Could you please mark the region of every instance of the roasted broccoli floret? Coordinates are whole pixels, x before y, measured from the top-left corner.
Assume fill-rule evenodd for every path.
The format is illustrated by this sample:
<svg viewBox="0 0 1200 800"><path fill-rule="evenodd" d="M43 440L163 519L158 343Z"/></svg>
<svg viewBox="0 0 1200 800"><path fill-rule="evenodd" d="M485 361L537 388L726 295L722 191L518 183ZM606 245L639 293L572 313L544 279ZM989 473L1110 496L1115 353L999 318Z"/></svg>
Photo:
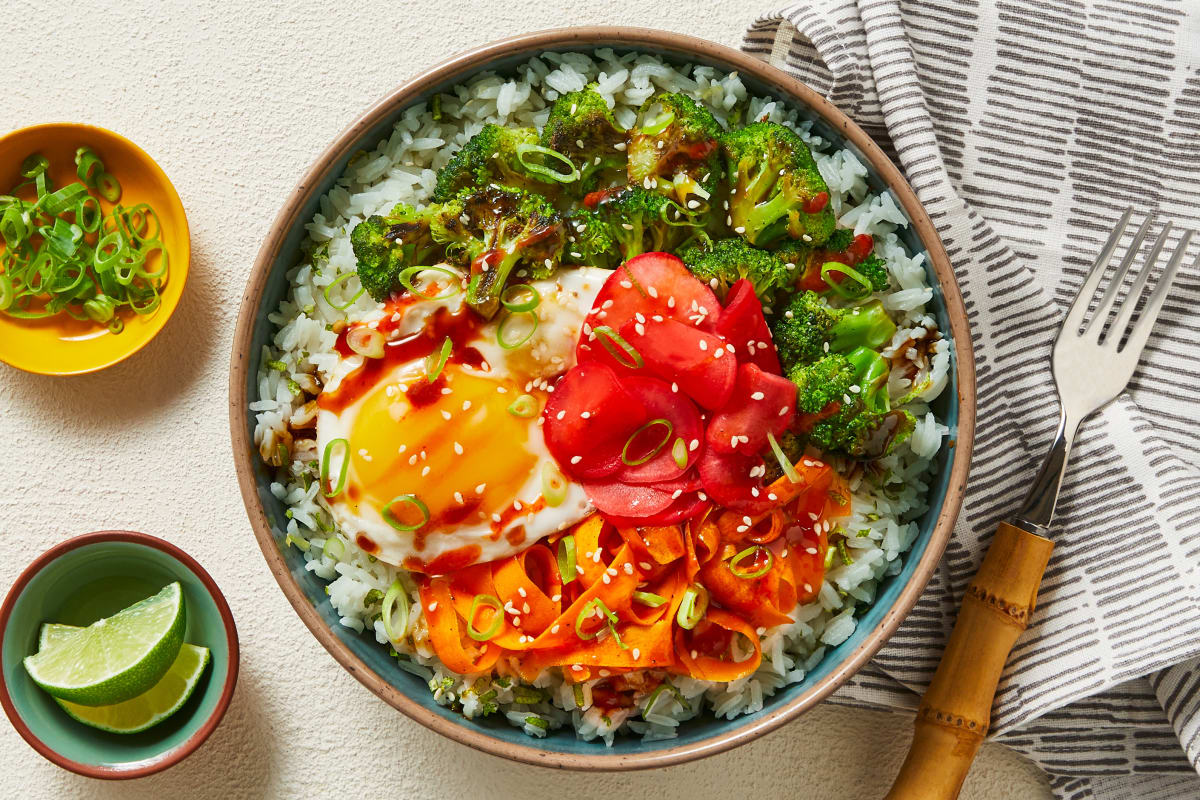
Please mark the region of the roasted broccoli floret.
<svg viewBox="0 0 1200 800"><path fill-rule="evenodd" d="M682 93L658 94L649 100L643 110L641 124L630 132L628 148L628 182L650 188L674 197L680 204L691 211L707 211L708 202L723 174L718 143L723 130L707 108Z"/></svg>
<svg viewBox="0 0 1200 800"><path fill-rule="evenodd" d="M467 304L483 317L490 318L497 312L501 294L511 273L519 266L535 278L547 277L558 266L566 238L565 223L545 197L519 189L490 185L482 189L465 191L443 207L443 212L432 222L432 237L445 245L447 259L470 268L471 276L467 293Z"/></svg>
<svg viewBox="0 0 1200 800"><path fill-rule="evenodd" d="M400 288L399 275L406 267L428 264L439 255L441 248L431 235L430 222L440 211L436 206L420 212L401 202L385 216L373 215L359 223L351 232L351 242L357 261L357 271L362 286L373 299L382 302L394 291Z"/></svg>
<svg viewBox="0 0 1200 800"><path fill-rule="evenodd" d="M771 248L795 239L812 246L826 241L834 229L835 221L829 202L829 190L807 145L790 129L775 123L758 122L722 135L721 144L725 157L730 186L728 225L755 246Z"/></svg>
<svg viewBox="0 0 1200 800"><path fill-rule="evenodd" d="M563 258L564 262L575 265L614 268L619 264L620 253L609 224L599 213L587 208L581 208L567 219L567 242L564 249Z"/></svg>
<svg viewBox="0 0 1200 800"><path fill-rule="evenodd" d="M870 282L873 291L884 291L889 287L890 281L886 262L881 258L872 254L857 264L853 268Z"/></svg>
<svg viewBox="0 0 1200 800"><path fill-rule="evenodd" d="M872 292L885 291L891 282L885 261L872 253L873 241L868 235L856 236L850 229L835 229L823 245L815 247L799 242L788 242L775 251L779 258L795 266L797 288L823 293L831 290L848 299L862 299ZM822 274L825 265L832 262L845 266L862 278L853 277L839 267L834 267L826 279Z"/></svg>
<svg viewBox="0 0 1200 800"><path fill-rule="evenodd" d="M433 199L444 203L465 189L479 189L492 184L542 193L555 191L565 183L571 183L578 179L578 171L564 156L540 144L538 131L533 128L505 127L489 123L470 139L438 173Z"/></svg>
<svg viewBox="0 0 1200 800"><path fill-rule="evenodd" d="M772 333L780 357L785 367L812 362L820 358L828 346L830 352L845 353L860 347L877 349L890 341L897 328L880 301L874 300L859 306L840 308L831 307L812 291L807 291L793 297L782 313L774 315Z"/></svg>
<svg viewBox="0 0 1200 800"><path fill-rule="evenodd" d="M666 251L673 252L685 246L701 234L692 219L681 213L677 204L669 198L638 186L627 186L604 194L597 202L595 208L595 219L605 224L609 236L619 252L622 261L645 252Z"/></svg>
<svg viewBox="0 0 1200 800"><path fill-rule="evenodd" d="M687 266L696 277L713 287L723 297L731 285L742 278L750 280L759 298L772 298L777 290L790 282L793 274L782 261L769 252L752 247L739 237L719 240L707 246L694 246L682 252L680 256Z"/></svg>
<svg viewBox="0 0 1200 800"><path fill-rule="evenodd" d="M890 411L887 392L888 364L875 350L860 346L847 354L831 353L810 364L800 364L790 368L789 377L797 386L798 436L823 451L863 459L879 458L890 452L895 445L911 434L915 420L907 411Z"/></svg>
<svg viewBox="0 0 1200 800"><path fill-rule="evenodd" d="M541 135L541 144L563 154L581 170L575 194L590 192L597 188L625 182L626 169L625 132L616 121L604 98L594 90L594 84L580 91L570 92L559 97L552 106Z"/></svg>

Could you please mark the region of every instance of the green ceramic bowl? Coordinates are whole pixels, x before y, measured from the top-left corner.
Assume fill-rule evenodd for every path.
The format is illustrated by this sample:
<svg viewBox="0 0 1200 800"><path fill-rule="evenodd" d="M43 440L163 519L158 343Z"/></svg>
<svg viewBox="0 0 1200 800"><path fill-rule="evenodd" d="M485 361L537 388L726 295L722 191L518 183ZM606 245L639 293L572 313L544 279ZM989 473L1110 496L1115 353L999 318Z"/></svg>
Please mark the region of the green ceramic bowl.
<svg viewBox="0 0 1200 800"><path fill-rule="evenodd" d="M199 747L219 724L231 700L238 674L239 650L236 628L228 604L210 575L191 557L172 544L149 535L125 531L101 531L72 538L43 553L17 579L0 608L0 663L0 702L16 730L38 753L61 767L89 777L111 779L135 778L158 772L182 760ZM185 641L209 648L212 656L210 667L185 705L170 718L142 733L127 735L106 733L73 720L28 677L21 660L36 651L40 626L47 621L85 626L154 593L172 581L180 581L185 595L187 619Z"/></svg>

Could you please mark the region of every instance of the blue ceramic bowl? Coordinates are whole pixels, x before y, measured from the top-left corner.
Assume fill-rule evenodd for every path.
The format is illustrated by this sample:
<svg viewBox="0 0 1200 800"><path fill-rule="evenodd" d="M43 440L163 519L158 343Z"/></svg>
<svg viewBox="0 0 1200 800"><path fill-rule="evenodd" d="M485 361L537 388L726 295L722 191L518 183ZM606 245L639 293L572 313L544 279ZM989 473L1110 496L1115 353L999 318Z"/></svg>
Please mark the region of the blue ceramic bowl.
<svg viewBox="0 0 1200 800"><path fill-rule="evenodd" d="M196 750L218 726L232 698L239 666L238 638L231 611L213 579L196 561L171 543L145 534L123 531L103 531L71 538L44 553L19 576L0 608L2 671L0 678L0 702L15 728L35 750L60 767L94 778L121 779L145 776L173 766ZM176 581L183 587L187 620L184 641L209 648L212 662L188 701L172 716L148 730L134 734L112 734L86 726L67 715L27 674L21 660L35 652L42 623L55 622L84 626L112 614Z"/></svg>
<svg viewBox="0 0 1200 800"><path fill-rule="evenodd" d="M965 311L945 251L930 220L899 171L857 125L809 88L747 54L687 36L640 29L604 27L550 31L507 40L455 57L406 84L370 110L342 134L317 161L288 198L260 252L243 299L231 365L230 410L234 456L248 513L263 551L281 587L300 616L331 654L373 692L417 721L464 744L511 759L550 766L598 770L664 766L715 753L756 738L818 703L868 660L911 610L941 555L959 509L970 456L974 418L974 369ZM569 729L535 740L497 719L468 720L434 702L424 682L400 669L382 646L341 626L324 593L324 583L304 570L301 554L283 545L286 522L283 505L268 491L271 480L253 444L254 415L247 408L255 393L261 351L274 332L267 318L287 292L285 272L298 262L305 224L318 209L319 198L332 187L353 154L386 138L406 107L447 90L484 69L503 73L544 51L589 51L604 47L653 53L675 63L701 63L739 73L750 92L784 98L814 122L815 132L839 147L849 148L868 168L872 192L890 191L912 223L901 235L913 252L924 252L935 294L931 306L942 331L948 332L954 343L954 370L934 410L950 429L951 447L942 448L928 512L920 520L920 533L899 574L885 581L851 638L830 651L802 682L780 691L757 713L729 720L706 717L682 725L676 740L652 742L620 737L612 747L578 741Z"/></svg>

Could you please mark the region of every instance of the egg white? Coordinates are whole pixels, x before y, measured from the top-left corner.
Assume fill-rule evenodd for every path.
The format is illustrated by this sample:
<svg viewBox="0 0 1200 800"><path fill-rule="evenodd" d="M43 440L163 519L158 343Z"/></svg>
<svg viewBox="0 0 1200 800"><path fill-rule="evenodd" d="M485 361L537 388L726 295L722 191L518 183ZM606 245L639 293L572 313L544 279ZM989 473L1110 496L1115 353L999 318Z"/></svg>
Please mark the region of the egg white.
<svg viewBox="0 0 1200 800"><path fill-rule="evenodd" d="M586 315L610 271L594 268L581 268L558 273L553 279L531 282L542 298L535 312L540 323L527 343L511 350L498 345L496 332L503 314L480 326L472 345L487 362L482 370L458 363L446 366L446 392L437 402L436 430L430 431L430 411L411 407L402 389L425 376L427 367L424 357L395 365L374 386L341 411L322 409L316 418L317 453L325 453L330 441L348 439L349 449L337 446L330 451L329 475L336 479L346 458L351 458L345 488L327 503L338 529L350 539L368 545L369 552L387 563L419 569L442 557L479 563L505 558L589 515L593 509L581 486L563 478L545 444L537 414L521 420L504 410L521 392L535 395L539 412L546 398L546 380L575 365L574 348ZM378 488L361 482L355 463L369 472L378 457L429 473L403 491L421 497L423 487L443 492L459 471L488 472L516 488L503 510L473 511L467 519L446 526L431 522L416 531L399 531L385 520L379 507ZM391 339L402 339L421 331L441 307L455 313L463 308L462 293L450 298L417 302L403 310ZM514 423L524 426L525 442L485 440L488 463L481 463L479 452L463 452L460 457L478 461L445 463L446 442L461 438L468 430L477 442L482 430L514 431ZM323 391L336 393L342 381L364 363L363 355L341 358ZM437 471L423 469L424 452L411 452L403 443L414 435L422 436L442 457ZM554 507L543 498L543 470L552 470L565 484L565 497ZM496 396L465 410L453 387L470 386L476 398L492 382ZM366 406L377 417L367 429L377 434L366 442L358 425ZM507 474L504 465L510 460L533 466L523 475ZM476 487L464 485L457 489L469 504ZM379 403L386 403L390 421L378 419ZM365 324L378 325L384 316L382 311ZM415 434L416 419L424 426Z"/></svg>

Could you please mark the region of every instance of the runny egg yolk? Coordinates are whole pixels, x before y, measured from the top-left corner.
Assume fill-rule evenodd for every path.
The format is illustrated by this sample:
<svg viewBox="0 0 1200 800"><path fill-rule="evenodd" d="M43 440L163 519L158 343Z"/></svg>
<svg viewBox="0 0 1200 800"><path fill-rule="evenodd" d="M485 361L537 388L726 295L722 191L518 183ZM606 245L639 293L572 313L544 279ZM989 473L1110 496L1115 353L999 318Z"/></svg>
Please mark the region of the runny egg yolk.
<svg viewBox="0 0 1200 800"><path fill-rule="evenodd" d="M380 512L397 497L416 496L428 509L429 523L420 527L422 531L489 519L509 508L539 460L527 447L532 419L515 416L507 410L520 391L515 383L446 365L437 390L420 393L432 401L414 405L405 394L381 384L364 398L349 436L349 505L367 504ZM401 501L390 507L391 517L405 527L418 525L423 517L415 503Z"/></svg>

